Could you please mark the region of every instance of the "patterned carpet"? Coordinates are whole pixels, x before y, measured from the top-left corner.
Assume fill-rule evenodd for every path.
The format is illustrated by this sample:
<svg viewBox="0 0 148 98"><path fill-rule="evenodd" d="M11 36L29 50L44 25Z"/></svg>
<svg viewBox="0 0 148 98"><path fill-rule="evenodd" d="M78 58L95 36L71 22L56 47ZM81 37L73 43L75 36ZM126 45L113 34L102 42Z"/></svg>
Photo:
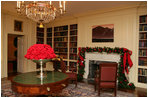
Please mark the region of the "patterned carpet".
<svg viewBox="0 0 148 98"><path fill-rule="evenodd" d="M94 86L90 84L82 83L78 83L77 87L75 89L75 85L73 84L69 84L69 86L67 88L63 89L62 93L61 93L54 95L54 94L50 96L51 98L51 96L54 97L95 97L99 96L97 94L97 90L95 93L94 88ZM1 87L1 96L4 97L27 97L27 95L18 94L14 93L11 89L11 83L10 81L6 79L2 79L1 84L2 82ZM117 97L137 97L134 94L121 91L117 91ZM102 91L100 96L103 97L113 97L113 92L109 90L110 91L103 91L105 90Z"/></svg>

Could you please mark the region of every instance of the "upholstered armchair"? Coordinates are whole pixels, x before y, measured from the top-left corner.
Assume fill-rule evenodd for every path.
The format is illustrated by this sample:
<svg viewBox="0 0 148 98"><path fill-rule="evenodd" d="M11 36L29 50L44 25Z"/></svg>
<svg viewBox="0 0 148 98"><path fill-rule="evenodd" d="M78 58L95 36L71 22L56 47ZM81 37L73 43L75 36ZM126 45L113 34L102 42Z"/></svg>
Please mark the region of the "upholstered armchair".
<svg viewBox="0 0 148 98"><path fill-rule="evenodd" d="M98 86L98 96L100 96L100 90L103 88L110 88L114 90L114 96L116 96L116 91L117 87L116 89L117 75L117 68L118 64L116 63L101 63L99 66L99 72L96 72L100 75L96 76L95 81L95 89L96 91L96 86Z"/></svg>

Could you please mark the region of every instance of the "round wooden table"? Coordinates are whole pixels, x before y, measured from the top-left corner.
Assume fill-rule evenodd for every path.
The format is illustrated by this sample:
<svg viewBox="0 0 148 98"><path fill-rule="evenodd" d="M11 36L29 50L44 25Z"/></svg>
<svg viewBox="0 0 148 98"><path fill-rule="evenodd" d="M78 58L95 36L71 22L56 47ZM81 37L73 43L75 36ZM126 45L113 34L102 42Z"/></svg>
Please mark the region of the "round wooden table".
<svg viewBox="0 0 148 98"><path fill-rule="evenodd" d="M37 74L38 76L39 72L30 72L21 74L14 77L11 81L12 84L11 85L12 90L17 93L25 94L33 96L40 95L49 95L54 93L58 93L62 91L62 89L63 89L68 86L68 79L69 79L67 75L65 73L57 72L47 71L46 74L47 72L47 77L45 77L42 79L37 77Z"/></svg>

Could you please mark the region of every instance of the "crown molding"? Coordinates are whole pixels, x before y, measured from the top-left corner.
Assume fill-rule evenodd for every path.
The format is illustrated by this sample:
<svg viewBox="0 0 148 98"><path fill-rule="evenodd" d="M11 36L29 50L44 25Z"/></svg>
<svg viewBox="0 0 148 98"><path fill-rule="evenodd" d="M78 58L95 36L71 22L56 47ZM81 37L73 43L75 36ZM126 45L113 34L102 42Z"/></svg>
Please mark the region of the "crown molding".
<svg viewBox="0 0 148 98"><path fill-rule="evenodd" d="M19 15L16 13L15 13L2 9L1 11L3 14L10 15L18 17L27 19L25 16Z"/></svg>
<svg viewBox="0 0 148 98"><path fill-rule="evenodd" d="M34 21L30 19L23 15L18 15L20 14L15 13L2 9L1 12L2 14L9 15L13 16L18 18L27 20L33 23Z"/></svg>

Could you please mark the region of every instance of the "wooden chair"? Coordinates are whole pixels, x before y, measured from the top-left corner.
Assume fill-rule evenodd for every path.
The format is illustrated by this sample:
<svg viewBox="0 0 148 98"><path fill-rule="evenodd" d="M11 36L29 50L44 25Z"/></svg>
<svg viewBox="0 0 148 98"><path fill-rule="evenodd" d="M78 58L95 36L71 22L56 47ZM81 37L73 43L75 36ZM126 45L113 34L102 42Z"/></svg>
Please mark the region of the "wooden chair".
<svg viewBox="0 0 148 98"><path fill-rule="evenodd" d="M61 67L61 63L60 58L58 55L56 58L52 59L54 71L60 71Z"/></svg>
<svg viewBox="0 0 148 98"><path fill-rule="evenodd" d="M99 77L96 77L95 80L95 91L96 89L96 84L98 87L98 96L100 96L100 90L103 88L112 88L114 91L114 96L116 96L116 91L117 87L116 89L117 75L117 68L118 64L116 63L101 63L99 66Z"/></svg>
<svg viewBox="0 0 148 98"><path fill-rule="evenodd" d="M72 66L70 67L65 65L65 63L62 58L60 58L61 60L61 70L62 72L67 74L69 76L69 80L73 82L75 82L75 87L77 87L77 66ZM66 71L69 70L69 72Z"/></svg>
<svg viewBox="0 0 148 98"><path fill-rule="evenodd" d="M99 79L98 76L99 78L99 72L100 71L96 70L95 75L94 83L94 87L95 91L96 91Z"/></svg>

